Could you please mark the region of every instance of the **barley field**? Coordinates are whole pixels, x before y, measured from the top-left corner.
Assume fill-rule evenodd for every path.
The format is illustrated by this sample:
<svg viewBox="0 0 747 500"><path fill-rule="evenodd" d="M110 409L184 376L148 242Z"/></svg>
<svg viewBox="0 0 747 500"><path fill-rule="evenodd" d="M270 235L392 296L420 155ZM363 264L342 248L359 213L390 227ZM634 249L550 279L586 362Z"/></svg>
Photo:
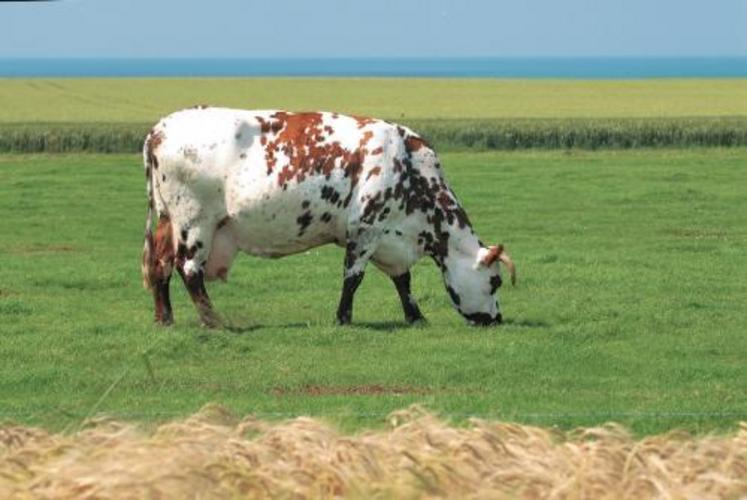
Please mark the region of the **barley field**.
<svg viewBox="0 0 747 500"><path fill-rule="evenodd" d="M62 435L32 428L0 427L0 495L4 498L216 498L554 498L593 499L606 498L737 498L747 493L747 424L731 436L695 436L679 432L636 439L622 427L610 425L566 431L475 419L458 428L416 406L389 414L386 428L347 436L325 422L305 417L276 422L237 417L225 409L211 404L188 418L164 424L152 429L107 419L94 419L74 432Z"/></svg>

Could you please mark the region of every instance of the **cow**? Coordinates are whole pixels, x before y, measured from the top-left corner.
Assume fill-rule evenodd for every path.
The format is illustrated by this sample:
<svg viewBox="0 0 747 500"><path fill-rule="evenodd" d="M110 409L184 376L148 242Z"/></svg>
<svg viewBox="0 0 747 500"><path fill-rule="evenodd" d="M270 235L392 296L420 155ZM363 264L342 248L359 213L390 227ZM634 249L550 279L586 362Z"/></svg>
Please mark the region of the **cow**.
<svg viewBox="0 0 747 500"><path fill-rule="evenodd" d="M406 322L425 320L412 294L410 267L424 255L432 258L440 270L453 307L472 325L489 325L503 322L496 296L501 283L500 263L506 265L515 283L515 266L502 245L486 246L478 239L462 206L446 182L439 159L425 140L408 128L382 120L324 112L293 112L270 110L244 110L199 106L174 113L160 120L147 135L143 149L148 201L142 269L145 287L153 292L156 322L165 326L173 322L169 291L170 277L175 269L181 277L204 325L212 328L223 324L211 305L205 286L205 280L226 280L237 251L276 259L331 242L344 248L344 270L341 296L336 318L339 324L351 323L354 296L369 261L391 278L400 298ZM158 222L153 234L154 211Z"/></svg>

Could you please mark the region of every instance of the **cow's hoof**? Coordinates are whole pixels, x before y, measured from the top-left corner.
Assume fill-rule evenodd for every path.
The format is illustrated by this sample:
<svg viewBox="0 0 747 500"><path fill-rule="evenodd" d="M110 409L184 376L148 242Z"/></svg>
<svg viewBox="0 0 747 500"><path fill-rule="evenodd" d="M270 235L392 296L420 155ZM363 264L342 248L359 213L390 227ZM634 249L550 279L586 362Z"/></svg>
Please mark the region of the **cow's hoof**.
<svg viewBox="0 0 747 500"><path fill-rule="evenodd" d="M416 317L411 317L405 318L406 322L410 325L417 326L426 325L429 323L428 322L424 316L420 316Z"/></svg>
<svg viewBox="0 0 747 500"><path fill-rule="evenodd" d="M167 327L173 325L173 318L169 316L170 317L156 318L154 322L157 326L163 327Z"/></svg>
<svg viewBox="0 0 747 500"><path fill-rule="evenodd" d="M223 322L221 320L217 315L212 314L210 315L204 315L200 317L201 325L202 327L210 329L215 329L219 328L223 326Z"/></svg>
<svg viewBox="0 0 747 500"><path fill-rule="evenodd" d="M349 317L338 317L336 320L336 324L339 326L343 326L350 325L351 323L351 318Z"/></svg>

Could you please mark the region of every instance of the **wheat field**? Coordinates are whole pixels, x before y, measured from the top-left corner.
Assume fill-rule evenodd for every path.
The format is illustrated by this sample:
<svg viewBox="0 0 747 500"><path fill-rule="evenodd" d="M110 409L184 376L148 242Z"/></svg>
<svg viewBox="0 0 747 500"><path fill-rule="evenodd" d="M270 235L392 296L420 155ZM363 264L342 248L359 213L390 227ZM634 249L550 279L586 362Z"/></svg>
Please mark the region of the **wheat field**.
<svg viewBox="0 0 747 500"><path fill-rule="evenodd" d="M473 419L464 427L455 427L416 406L388 415L388 428L347 436L318 420L304 417L273 423L249 417L239 419L220 406L209 405L187 419L163 424L153 429L101 418L87 422L76 433L52 434L37 428L0 426L0 497L5 498L332 498L698 498L736 498L747 493L747 422L732 436L693 436L674 432L635 440L624 428L611 424L567 432L511 423Z"/></svg>

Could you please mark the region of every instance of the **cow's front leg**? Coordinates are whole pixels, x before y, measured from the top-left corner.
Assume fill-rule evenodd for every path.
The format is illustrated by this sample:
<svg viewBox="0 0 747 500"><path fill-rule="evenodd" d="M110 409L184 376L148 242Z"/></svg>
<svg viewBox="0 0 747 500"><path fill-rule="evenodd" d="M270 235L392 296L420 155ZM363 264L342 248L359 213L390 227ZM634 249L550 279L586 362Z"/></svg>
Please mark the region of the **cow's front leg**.
<svg viewBox="0 0 747 500"><path fill-rule="evenodd" d="M426 321L420 310L411 292L411 276L409 270L403 274L391 277L399 295L403 309L406 321L409 323L413 323L417 321Z"/></svg>
<svg viewBox="0 0 747 500"><path fill-rule="evenodd" d="M346 248L342 292L337 314L337 323L341 325L350 324L352 320L352 312L354 295L364 276L364 272L366 264L370 258L371 252L361 246L359 242L353 241L348 241Z"/></svg>

